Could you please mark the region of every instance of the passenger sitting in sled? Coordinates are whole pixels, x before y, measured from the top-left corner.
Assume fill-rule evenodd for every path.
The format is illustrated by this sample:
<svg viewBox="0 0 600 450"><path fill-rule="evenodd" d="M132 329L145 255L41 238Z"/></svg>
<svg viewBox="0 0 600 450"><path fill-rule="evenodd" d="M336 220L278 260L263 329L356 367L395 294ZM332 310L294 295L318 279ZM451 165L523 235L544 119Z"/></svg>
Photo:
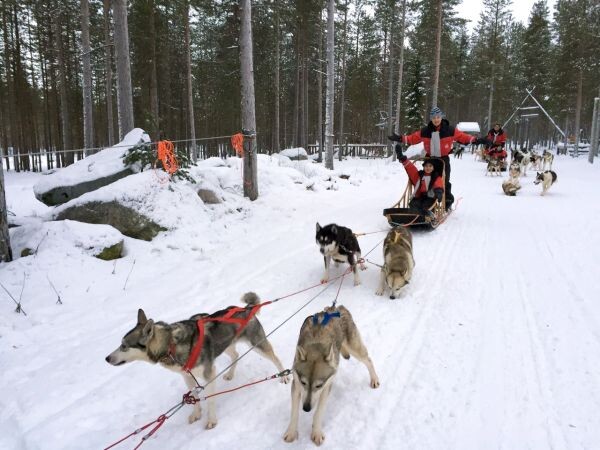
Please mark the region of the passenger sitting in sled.
<svg viewBox="0 0 600 450"><path fill-rule="evenodd" d="M500 124L496 123L493 128L489 130L486 138L488 143L485 153L489 158L503 160L508 156L504 148L506 141L506 135Z"/></svg>
<svg viewBox="0 0 600 450"><path fill-rule="evenodd" d="M436 201L441 203L443 199L444 185L441 175L435 170L434 165L431 159L425 159L423 163L423 170L419 171L413 163L403 154L401 144L396 144L395 149L398 159L403 165L411 182L414 187L413 197L409 203L409 207L414 209L427 218L433 218L433 214L430 208Z"/></svg>

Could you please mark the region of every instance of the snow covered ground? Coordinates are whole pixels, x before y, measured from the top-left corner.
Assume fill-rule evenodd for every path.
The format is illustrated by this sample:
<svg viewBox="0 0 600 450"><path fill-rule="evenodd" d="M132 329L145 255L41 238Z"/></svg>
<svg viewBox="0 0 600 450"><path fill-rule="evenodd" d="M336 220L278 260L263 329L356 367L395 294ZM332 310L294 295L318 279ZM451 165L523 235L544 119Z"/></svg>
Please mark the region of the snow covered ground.
<svg viewBox="0 0 600 450"><path fill-rule="evenodd" d="M503 196L500 177L485 177L485 166L466 154L463 160L452 159L454 194L461 198L456 211L438 230L414 232L415 273L400 300L374 296L379 274L374 265L361 273L363 284L354 288L350 277L344 281L339 299L353 314L382 383L378 390L369 389L367 369L355 360L342 360L324 418L325 449L591 449L600 447L600 270L600 168L583 158L556 157L554 167L559 179L544 198L530 171L517 198ZM407 178L401 165L381 160L349 160L335 165L351 179L327 181L319 168L263 158L259 166L261 197L253 203L241 198L241 178L234 159L228 167L196 169L215 186L229 183L224 204L209 206L186 199L184 186L173 191L182 204L155 204L155 211L167 213L173 229L146 243L125 238L126 256L115 263L91 258L81 241L95 241L107 231L69 221L54 227L35 220L51 210L34 199L32 187L42 175L5 173L8 209L19 217L28 216L29 235L12 228L15 243L38 242L38 253L0 266L0 281L21 303L28 317L14 313L14 303L2 290L0 298L0 449L94 449L106 447L176 404L186 390L180 376L142 361L115 368L103 361L135 323L137 309L142 306L150 318L171 322L238 303L241 294L252 289L266 301L317 283L322 273L322 261L314 241L315 223L337 222L361 233L388 229L382 210L397 201ZM271 381L217 398L218 427L205 431L204 420L188 425L189 405L170 419L142 449L311 449L310 426L313 413L300 415L299 440L289 445L281 439L289 421L290 387ZM291 366L302 319L332 302L336 289L332 287L269 338L285 367ZM271 363L253 352L240 361L234 381L217 381L219 391L275 373ZM259 318L269 333L317 292L311 291L264 308ZM359 238L364 254L378 244L385 232ZM155 191L158 180L144 173L136 175ZM139 435L115 448L135 448ZM49 279L59 291L63 304L58 305ZM381 262L380 245L368 258ZM229 361L225 355L217 360L221 369Z"/></svg>

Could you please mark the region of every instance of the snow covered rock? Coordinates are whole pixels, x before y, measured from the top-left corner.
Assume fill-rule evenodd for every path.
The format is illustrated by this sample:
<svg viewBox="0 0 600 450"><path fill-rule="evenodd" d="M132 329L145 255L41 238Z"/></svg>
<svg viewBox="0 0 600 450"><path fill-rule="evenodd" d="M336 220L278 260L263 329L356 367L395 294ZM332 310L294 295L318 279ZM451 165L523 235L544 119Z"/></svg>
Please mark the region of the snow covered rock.
<svg viewBox="0 0 600 450"><path fill-rule="evenodd" d="M148 136L142 129L136 128L127 134L121 142L110 148L106 148L99 152L62 169L53 172L34 185L34 193L36 198L47 205L52 206L61 204L132 174L135 172L132 168L124 166L122 158L127 149L140 143L150 141Z"/></svg>
<svg viewBox="0 0 600 450"><path fill-rule="evenodd" d="M61 210L56 217L57 220L63 220L67 219L92 224L105 224L110 225L120 231L123 235L147 241L151 241L158 233L167 229L159 225L143 214L116 201L103 202L97 201L90 201L92 202L78 204Z"/></svg>
<svg viewBox="0 0 600 450"><path fill-rule="evenodd" d="M305 149L301 147L297 147L299 148L295 148L285 149L278 154L284 156L285 156L292 160L306 160L308 159L308 155Z"/></svg>
<svg viewBox="0 0 600 450"><path fill-rule="evenodd" d="M202 188L201 188L197 191L198 195L205 204L218 204L222 202L222 201L213 190Z"/></svg>

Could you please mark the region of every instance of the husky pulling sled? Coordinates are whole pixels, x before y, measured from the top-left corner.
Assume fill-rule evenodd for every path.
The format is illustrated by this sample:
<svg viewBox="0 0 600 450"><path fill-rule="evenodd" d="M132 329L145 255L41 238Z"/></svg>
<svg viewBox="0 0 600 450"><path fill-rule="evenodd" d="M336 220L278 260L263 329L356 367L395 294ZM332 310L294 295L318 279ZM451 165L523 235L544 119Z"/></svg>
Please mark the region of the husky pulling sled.
<svg viewBox="0 0 600 450"><path fill-rule="evenodd" d="M446 210L446 193L444 189L441 200L436 199L430 207L425 211L416 209L410 205L415 193L415 188L409 177L407 185L400 199L390 208L383 209L383 214L387 219L391 226L425 226L434 229L444 222L451 211L450 209ZM442 179L442 185L445 185L445 162L440 158L430 157L428 158L418 158L414 161L430 161L433 165L435 170Z"/></svg>

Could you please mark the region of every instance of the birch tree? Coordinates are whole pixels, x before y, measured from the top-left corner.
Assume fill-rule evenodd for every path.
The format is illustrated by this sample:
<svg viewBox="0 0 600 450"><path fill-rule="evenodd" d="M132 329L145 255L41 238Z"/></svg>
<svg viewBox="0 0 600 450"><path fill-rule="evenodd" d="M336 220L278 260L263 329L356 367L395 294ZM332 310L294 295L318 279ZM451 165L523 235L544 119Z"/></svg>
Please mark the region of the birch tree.
<svg viewBox="0 0 600 450"><path fill-rule="evenodd" d="M327 7L328 14L327 17L327 45L326 49L327 55L327 69L326 92L326 108L325 131L325 143L326 150L325 167L331 170L334 170L333 145L334 134L333 130L334 110L334 26L335 4L335 0L328 0Z"/></svg>
<svg viewBox="0 0 600 450"><path fill-rule="evenodd" d="M190 155L193 162L196 162L197 158L196 142L195 125L194 116L192 71L191 70L191 52L190 35L189 12L190 7L189 4L189 0L185 1L184 21L185 33L186 61L187 96L188 121L189 131L191 141L190 150Z"/></svg>
<svg viewBox="0 0 600 450"><path fill-rule="evenodd" d="M244 195L251 200L256 200L258 195L256 140L255 98L254 87L253 62L252 36L251 15L251 0L240 0L240 14L241 18L240 35L240 56L241 90L242 130L244 137L243 173Z"/></svg>
<svg viewBox="0 0 600 450"><path fill-rule="evenodd" d="M404 63L404 39L405 33L406 7L406 0L402 0L402 16L400 28L399 44L400 48L400 52L398 64L398 80L397 95L396 106L395 129L395 134L400 134L401 101L402 99L403 77Z"/></svg>

